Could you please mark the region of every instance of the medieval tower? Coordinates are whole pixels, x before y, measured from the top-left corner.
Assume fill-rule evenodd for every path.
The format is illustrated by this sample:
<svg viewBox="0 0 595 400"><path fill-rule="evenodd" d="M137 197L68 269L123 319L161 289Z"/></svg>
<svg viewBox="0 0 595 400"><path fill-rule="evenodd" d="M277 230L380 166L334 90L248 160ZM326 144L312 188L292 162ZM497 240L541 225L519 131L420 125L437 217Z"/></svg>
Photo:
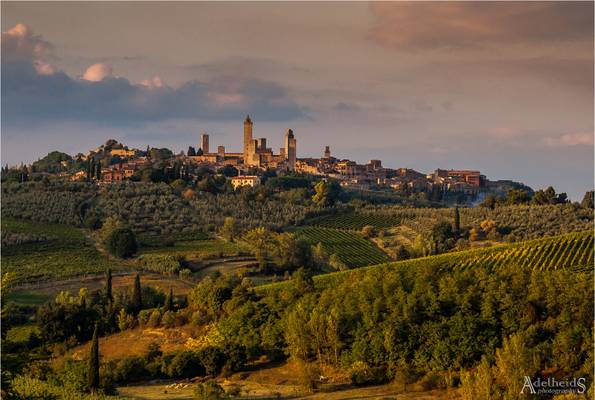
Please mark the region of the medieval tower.
<svg viewBox="0 0 595 400"><path fill-rule="evenodd" d="M202 133L201 136L201 140L200 147L202 150L204 154L210 153L209 152L209 135L205 133Z"/></svg>
<svg viewBox="0 0 595 400"><path fill-rule="evenodd" d="M243 156L245 164L250 164L250 158L249 149L252 142L252 136L253 124L248 114L244 122L244 139Z"/></svg>
<svg viewBox="0 0 595 400"><path fill-rule="evenodd" d="M296 140L292 130L288 128L285 138L285 158L287 162L288 168L290 170L294 170L296 162Z"/></svg>

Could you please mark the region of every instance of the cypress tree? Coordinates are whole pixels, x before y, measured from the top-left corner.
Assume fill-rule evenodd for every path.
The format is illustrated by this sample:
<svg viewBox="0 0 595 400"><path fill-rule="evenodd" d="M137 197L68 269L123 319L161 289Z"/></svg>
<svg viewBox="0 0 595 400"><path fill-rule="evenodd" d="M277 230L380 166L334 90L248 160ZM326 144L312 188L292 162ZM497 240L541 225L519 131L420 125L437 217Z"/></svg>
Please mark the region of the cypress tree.
<svg viewBox="0 0 595 400"><path fill-rule="evenodd" d="M105 293L106 297L110 302L113 301L112 286L112 274L111 269L108 269L106 274Z"/></svg>
<svg viewBox="0 0 595 400"><path fill-rule="evenodd" d="M173 291L171 287L170 290L167 296L166 297L164 307L164 311L172 311L173 309Z"/></svg>
<svg viewBox="0 0 595 400"><path fill-rule="evenodd" d="M96 166L96 178L97 180L101 180L101 161L99 161Z"/></svg>
<svg viewBox="0 0 595 400"><path fill-rule="evenodd" d="M140 278L139 274L136 274L134 284L132 298L132 302L133 310L135 313L139 312L142 308L142 304L141 287Z"/></svg>
<svg viewBox="0 0 595 400"><path fill-rule="evenodd" d="M88 384L90 389L93 390L99 388L99 355L98 332L98 327L96 323L91 344L90 350L88 372Z"/></svg>
<svg viewBox="0 0 595 400"><path fill-rule="evenodd" d="M455 206L454 217L454 233L458 236L460 232L460 214L458 206L456 208Z"/></svg>

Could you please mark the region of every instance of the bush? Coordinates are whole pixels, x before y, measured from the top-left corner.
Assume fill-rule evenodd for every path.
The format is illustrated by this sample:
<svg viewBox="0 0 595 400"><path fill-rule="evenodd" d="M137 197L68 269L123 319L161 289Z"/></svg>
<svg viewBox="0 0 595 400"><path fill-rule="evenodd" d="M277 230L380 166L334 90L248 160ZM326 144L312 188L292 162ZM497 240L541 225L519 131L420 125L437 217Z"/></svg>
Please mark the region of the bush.
<svg viewBox="0 0 595 400"><path fill-rule="evenodd" d="M138 245L134 234L129 228L119 228L112 231L106 238L106 245L109 252L114 255L121 258L129 258L137 251Z"/></svg>
<svg viewBox="0 0 595 400"><path fill-rule="evenodd" d="M225 393L223 388L218 384L214 381L208 381L206 382L197 384L195 389L193 398L199 400L218 400L224 398Z"/></svg>
<svg viewBox="0 0 595 400"><path fill-rule="evenodd" d="M156 310L153 310L147 322L147 326L150 327L154 328L159 327L159 326L161 322L161 313L159 310L155 309Z"/></svg>
<svg viewBox="0 0 595 400"><path fill-rule="evenodd" d="M166 372L169 377L174 378L188 378L200 375L204 375L204 368L197 354L191 351L181 351L173 356L170 362L165 364L166 366Z"/></svg>
<svg viewBox="0 0 595 400"><path fill-rule="evenodd" d="M176 324L176 320L175 313L171 311L166 311L163 315L161 319L161 325L164 327L169 328L173 328Z"/></svg>

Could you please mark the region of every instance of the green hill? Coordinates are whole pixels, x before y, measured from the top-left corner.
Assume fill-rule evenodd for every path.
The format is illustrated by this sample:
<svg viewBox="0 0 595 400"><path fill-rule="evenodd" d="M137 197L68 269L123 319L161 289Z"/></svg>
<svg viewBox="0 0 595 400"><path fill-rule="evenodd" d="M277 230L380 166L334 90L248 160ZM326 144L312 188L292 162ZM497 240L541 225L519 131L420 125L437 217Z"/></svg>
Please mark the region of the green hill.
<svg viewBox="0 0 595 400"><path fill-rule="evenodd" d="M486 248L469 250L377 265L351 270L315 276L314 281L317 287L323 288L336 284L345 279L355 279L363 277L368 271L379 269L412 268L427 266L438 269L467 269L479 266L495 269L512 266L529 270L574 269L589 270L593 267L594 248L593 244L594 236L593 231L584 231L507 245L503 245ZM287 286L291 282L280 282L259 287L258 291L275 290Z"/></svg>

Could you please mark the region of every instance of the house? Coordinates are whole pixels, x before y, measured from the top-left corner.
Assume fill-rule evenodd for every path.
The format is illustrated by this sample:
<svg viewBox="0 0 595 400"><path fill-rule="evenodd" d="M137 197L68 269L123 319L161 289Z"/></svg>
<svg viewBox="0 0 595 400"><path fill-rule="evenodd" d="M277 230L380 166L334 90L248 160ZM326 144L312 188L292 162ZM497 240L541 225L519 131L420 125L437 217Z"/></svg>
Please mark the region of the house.
<svg viewBox="0 0 595 400"><path fill-rule="evenodd" d="M238 176L236 177L232 177L230 180L232 185L234 189L235 190L240 187L247 186L254 187L259 185L260 183L260 178L257 176Z"/></svg>

